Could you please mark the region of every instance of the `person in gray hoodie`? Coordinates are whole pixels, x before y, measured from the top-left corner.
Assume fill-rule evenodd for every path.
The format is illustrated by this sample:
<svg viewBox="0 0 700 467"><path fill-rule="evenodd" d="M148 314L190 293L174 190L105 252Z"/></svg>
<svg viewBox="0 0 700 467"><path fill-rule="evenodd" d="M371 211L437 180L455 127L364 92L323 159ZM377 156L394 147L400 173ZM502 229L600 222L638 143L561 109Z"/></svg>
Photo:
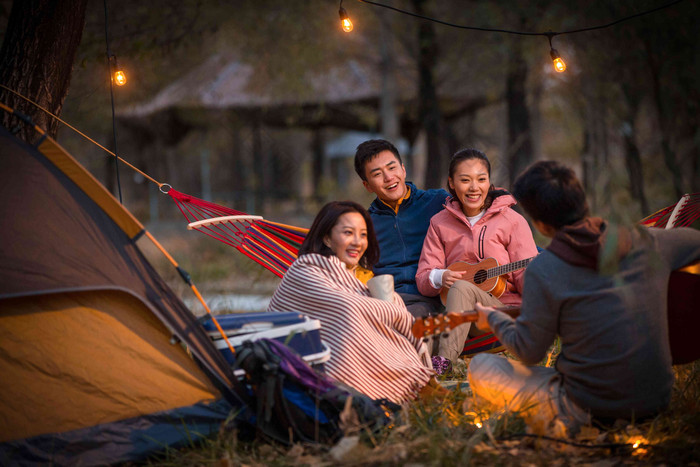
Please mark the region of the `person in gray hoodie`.
<svg viewBox="0 0 700 467"><path fill-rule="evenodd" d="M593 420L610 421L617 419L638 420L655 415L669 405L673 380L666 305L670 272L700 259L700 231L688 228L661 229L638 226L619 226L590 215L583 187L571 169L552 161L540 161L527 168L514 182L513 194L530 217L536 229L553 241L526 268L520 316L515 319L491 307L477 305L479 329L493 331L500 341L521 362L494 355L478 355L470 362L468 378L476 398L520 413L535 431L570 435ZM561 340L561 351L553 368L535 365L542 360L557 335Z"/></svg>

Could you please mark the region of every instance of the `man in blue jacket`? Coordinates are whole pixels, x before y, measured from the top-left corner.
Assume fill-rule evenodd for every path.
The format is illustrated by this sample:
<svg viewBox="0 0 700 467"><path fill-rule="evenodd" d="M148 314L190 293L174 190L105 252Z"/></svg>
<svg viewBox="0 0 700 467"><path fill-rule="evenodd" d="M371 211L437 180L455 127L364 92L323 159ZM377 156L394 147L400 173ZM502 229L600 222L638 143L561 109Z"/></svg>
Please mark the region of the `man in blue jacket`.
<svg viewBox="0 0 700 467"><path fill-rule="evenodd" d="M415 277L422 248L431 217L443 209L444 202L449 195L445 189L420 190L412 182L406 182L406 171L397 148L389 141L378 139L362 142L357 148L354 162L355 170L362 180L365 188L378 197L370 204L369 211L380 246L380 258L374 269L374 275L391 274L394 278L394 289L403 299L409 311L416 317L423 317L439 313L442 308L439 297L426 297L420 294L416 286Z"/></svg>

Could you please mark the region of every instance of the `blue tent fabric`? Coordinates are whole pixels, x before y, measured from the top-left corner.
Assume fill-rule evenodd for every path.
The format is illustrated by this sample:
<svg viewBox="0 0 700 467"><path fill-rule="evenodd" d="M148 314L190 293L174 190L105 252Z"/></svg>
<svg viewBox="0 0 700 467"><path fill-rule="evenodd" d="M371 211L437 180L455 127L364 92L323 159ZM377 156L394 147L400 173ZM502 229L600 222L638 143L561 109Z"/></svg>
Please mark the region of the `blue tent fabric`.
<svg viewBox="0 0 700 467"><path fill-rule="evenodd" d="M58 434L49 434L0 444L0 465L101 465L117 463L125 460L138 461L167 448L176 448L186 446L218 433L221 425L234 408L224 399L209 403L202 403L180 408Z"/></svg>

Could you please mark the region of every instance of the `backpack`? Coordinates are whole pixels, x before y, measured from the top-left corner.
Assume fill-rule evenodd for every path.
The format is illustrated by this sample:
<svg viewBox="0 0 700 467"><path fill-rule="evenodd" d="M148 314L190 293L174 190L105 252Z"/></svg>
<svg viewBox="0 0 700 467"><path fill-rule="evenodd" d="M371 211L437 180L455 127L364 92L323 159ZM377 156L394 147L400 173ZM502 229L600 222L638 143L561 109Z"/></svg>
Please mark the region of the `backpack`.
<svg viewBox="0 0 700 467"><path fill-rule="evenodd" d="M394 423L393 416L401 407L385 399L375 400L345 385L314 369L289 347L275 340L263 338L255 341L246 341L237 350L236 366L246 372L246 381L253 393L252 402L255 414L249 421L265 436L288 445L298 442L332 444L345 435L365 429L375 432Z"/></svg>

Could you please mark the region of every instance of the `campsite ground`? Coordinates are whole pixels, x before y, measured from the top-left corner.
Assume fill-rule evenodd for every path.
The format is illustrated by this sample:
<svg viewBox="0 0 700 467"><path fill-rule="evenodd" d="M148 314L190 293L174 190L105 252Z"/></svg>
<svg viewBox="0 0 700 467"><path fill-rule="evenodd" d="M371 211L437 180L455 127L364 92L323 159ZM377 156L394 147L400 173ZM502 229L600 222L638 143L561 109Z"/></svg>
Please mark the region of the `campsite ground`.
<svg viewBox="0 0 700 467"><path fill-rule="evenodd" d="M156 466L190 466L213 465L219 466L382 465L554 465L592 465L604 467L620 465L681 465L700 466L700 362L674 367L676 379L671 407L655 419L641 423L620 423L613 426L585 428L575 439L563 439L553 432L544 438L528 433L516 413L492 413L487 408L475 406L468 391L454 390L448 398L430 403L415 403L401 413L401 422L391 429L378 434L347 438L333 448L296 445L291 447L249 439L235 429L222 429L218 437L152 458L146 464ZM225 245L201 235L176 229L163 229L153 232L177 262L192 275L193 280L205 296L222 293L271 294L279 280L270 273ZM143 245L150 260L184 300L192 295L172 266L150 246ZM447 375L446 380L465 380L465 368L459 368Z"/></svg>

